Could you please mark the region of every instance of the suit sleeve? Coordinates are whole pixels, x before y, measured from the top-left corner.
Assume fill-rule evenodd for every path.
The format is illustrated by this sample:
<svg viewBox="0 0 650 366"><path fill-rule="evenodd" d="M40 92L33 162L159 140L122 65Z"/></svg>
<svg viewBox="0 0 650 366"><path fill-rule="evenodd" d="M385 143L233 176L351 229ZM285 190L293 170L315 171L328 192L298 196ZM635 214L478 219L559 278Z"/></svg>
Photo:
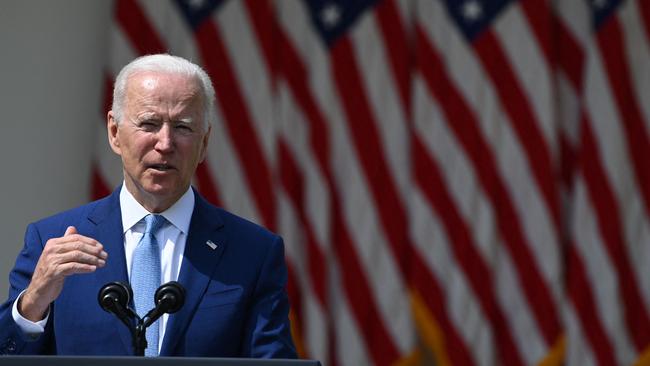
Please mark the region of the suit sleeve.
<svg viewBox="0 0 650 366"><path fill-rule="evenodd" d="M291 336L289 318L289 303L286 291L287 277L287 268L284 258L284 246L281 238L276 236L268 250L260 272L252 303L250 309L243 339L242 351L243 357L264 358L298 358L295 349Z"/></svg>
<svg viewBox="0 0 650 366"><path fill-rule="evenodd" d="M25 243L23 248L17 257L15 265L10 274L9 279L10 283L8 300L0 306L0 354L48 354L52 353L52 349L53 340L51 324L54 316L50 316L48 323L45 328L45 332L39 336L30 337L23 333L14 320L12 314L12 307L15 300L20 294L29 284L34 270L43 249L44 245L35 224L30 224L27 228L25 236Z"/></svg>

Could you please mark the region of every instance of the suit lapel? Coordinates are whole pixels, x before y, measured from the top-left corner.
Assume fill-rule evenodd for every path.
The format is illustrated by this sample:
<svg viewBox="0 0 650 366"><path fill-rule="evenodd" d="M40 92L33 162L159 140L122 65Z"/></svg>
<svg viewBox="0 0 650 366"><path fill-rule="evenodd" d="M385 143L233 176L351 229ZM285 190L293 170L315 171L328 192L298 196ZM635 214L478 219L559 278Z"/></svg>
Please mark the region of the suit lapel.
<svg viewBox="0 0 650 366"><path fill-rule="evenodd" d="M88 216L90 223L90 231L94 230L94 233L89 232L89 236L94 238L104 246L104 250L109 254L105 267L99 269L96 273L97 285L99 289L106 283L117 281L129 284L128 279L124 246L124 240L121 213L119 199L119 194L122 187L118 187L107 199L100 202L96 207ZM131 334L127 327L116 318L115 325L128 354L133 352Z"/></svg>
<svg viewBox="0 0 650 366"><path fill-rule="evenodd" d="M174 349L179 340L184 333L208 285L212 275L227 244L224 232L220 229L223 225L220 214L217 209L206 202L199 194L195 191L195 205L178 280L186 290L185 304L179 312L170 315L162 345L160 356L171 356ZM217 247L213 249L215 243Z"/></svg>

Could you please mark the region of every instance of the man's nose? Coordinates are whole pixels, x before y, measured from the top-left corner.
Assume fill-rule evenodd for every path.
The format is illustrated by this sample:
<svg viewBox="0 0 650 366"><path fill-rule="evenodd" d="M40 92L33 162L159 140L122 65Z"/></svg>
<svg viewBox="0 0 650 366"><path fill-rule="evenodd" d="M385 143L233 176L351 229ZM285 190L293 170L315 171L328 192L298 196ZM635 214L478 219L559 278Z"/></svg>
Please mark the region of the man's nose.
<svg viewBox="0 0 650 366"><path fill-rule="evenodd" d="M163 152L169 151L173 149L174 141L173 130L172 126L168 123L163 123L157 133L157 138L155 148L157 150Z"/></svg>

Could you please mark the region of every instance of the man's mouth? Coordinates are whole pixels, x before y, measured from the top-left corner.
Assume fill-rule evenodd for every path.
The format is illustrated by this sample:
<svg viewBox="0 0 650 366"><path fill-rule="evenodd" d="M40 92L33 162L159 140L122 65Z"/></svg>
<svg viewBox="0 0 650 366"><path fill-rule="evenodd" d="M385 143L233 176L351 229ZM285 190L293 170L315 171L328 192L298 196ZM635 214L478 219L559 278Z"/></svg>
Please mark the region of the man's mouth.
<svg viewBox="0 0 650 366"><path fill-rule="evenodd" d="M151 164L148 166L151 170L152 169L159 171L168 171L174 169L174 167L168 164Z"/></svg>

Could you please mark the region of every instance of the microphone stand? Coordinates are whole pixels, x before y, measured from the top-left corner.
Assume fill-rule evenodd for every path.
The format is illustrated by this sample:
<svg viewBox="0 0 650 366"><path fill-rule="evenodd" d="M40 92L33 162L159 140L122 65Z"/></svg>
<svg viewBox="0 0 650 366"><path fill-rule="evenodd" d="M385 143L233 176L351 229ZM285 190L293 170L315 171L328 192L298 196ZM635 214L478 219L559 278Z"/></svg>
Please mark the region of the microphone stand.
<svg viewBox="0 0 650 366"><path fill-rule="evenodd" d="M165 313L173 313L179 310L184 303L185 292L183 287L176 281L171 281L159 287L154 295L156 306L152 309L142 318L128 306L132 297L132 290L128 285L117 282L110 283L102 287L98 295L98 300L101 307L106 311L115 314L128 328L132 336L134 351L134 356L144 356L147 346L146 333L146 329L157 320Z"/></svg>

